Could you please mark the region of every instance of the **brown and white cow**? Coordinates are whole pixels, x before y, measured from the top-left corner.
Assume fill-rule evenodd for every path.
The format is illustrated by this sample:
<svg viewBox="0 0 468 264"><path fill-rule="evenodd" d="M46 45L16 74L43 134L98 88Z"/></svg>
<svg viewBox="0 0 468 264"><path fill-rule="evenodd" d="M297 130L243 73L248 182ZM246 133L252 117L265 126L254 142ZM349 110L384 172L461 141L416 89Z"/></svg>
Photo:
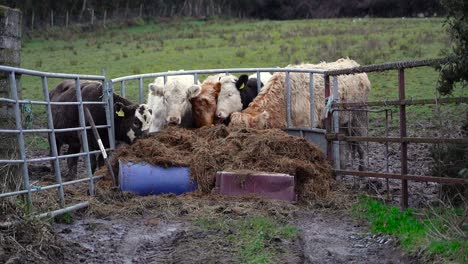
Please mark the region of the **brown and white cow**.
<svg viewBox="0 0 468 264"><path fill-rule="evenodd" d="M204 81L201 86L201 91L199 95L191 99L192 109L192 115L195 127L197 128L205 126L210 126L214 124L217 102L218 95L221 89L221 83L217 81L209 80Z"/></svg>
<svg viewBox="0 0 468 264"><path fill-rule="evenodd" d="M151 111L145 104L137 105L122 97L113 93L114 109L115 140L124 142L130 144L134 142L136 138L142 137L148 131L151 120ZM80 127L78 109L77 105L51 105L54 128L59 129L76 127ZM75 80L65 80L49 93L51 102L77 102ZM68 154L78 153L82 147L80 134L79 130L70 132L56 132L56 139L57 149L60 151L61 146L68 145ZM98 82L82 81L80 84L81 92L83 101L102 101L102 84ZM85 105L90 111L96 125L106 125L106 115L104 105ZM78 157L73 157L67 159L68 169L67 177L76 177ZM90 129L88 133L89 150L98 150L99 146ZM107 129L97 129L105 147L109 147L109 138ZM94 155L91 160L93 173L97 165Z"/></svg>

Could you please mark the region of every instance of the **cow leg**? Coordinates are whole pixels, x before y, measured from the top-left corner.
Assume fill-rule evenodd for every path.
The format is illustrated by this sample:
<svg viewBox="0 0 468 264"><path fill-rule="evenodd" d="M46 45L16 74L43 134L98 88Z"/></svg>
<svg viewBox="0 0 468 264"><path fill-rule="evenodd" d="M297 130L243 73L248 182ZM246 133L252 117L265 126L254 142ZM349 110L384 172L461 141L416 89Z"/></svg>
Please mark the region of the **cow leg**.
<svg viewBox="0 0 468 264"><path fill-rule="evenodd" d="M67 178L70 179L75 179L77 174L77 168L78 158L80 157L72 157L67 159L68 171ZM68 150L67 154L72 154L79 153L81 148L81 145L79 144L70 144L68 148Z"/></svg>

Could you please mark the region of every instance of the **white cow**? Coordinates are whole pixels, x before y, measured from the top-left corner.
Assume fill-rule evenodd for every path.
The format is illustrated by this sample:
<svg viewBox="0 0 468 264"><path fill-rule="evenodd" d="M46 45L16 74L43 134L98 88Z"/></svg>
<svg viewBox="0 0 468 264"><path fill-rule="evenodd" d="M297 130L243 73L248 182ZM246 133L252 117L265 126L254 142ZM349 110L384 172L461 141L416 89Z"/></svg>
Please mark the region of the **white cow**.
<svg viewBox="0 0 468 264"><path fill-rule="evenodd" d="M149 83L148 104L153 111L152 120L149 132L159 132L168 124L180 125L184 127L191 127L192 125L191 108L190 99L198 95L201 89L199 80L194 81L194 75L176 75L174 76L168 76L166 84L164 84L164 78L160 77L156 78L153 83Z"/></svg>

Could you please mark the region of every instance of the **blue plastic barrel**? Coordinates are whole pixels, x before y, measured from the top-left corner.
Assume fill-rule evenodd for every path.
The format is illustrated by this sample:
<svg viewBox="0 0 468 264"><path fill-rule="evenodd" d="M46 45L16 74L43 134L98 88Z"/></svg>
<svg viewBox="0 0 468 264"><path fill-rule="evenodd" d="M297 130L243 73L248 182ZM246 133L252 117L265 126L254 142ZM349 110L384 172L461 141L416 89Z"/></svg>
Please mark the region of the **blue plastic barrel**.
<svg viewBox="0 0 468 264"><path fill-rule="evenodd" d="M123 161L119 160L119 181L121 190L134 193L143 196L155 194L163 194L167 193L180 194L197 190L197 183L191 179L189 167L173 167L165 168L145 163L136 163L128 161Z"/></svg>

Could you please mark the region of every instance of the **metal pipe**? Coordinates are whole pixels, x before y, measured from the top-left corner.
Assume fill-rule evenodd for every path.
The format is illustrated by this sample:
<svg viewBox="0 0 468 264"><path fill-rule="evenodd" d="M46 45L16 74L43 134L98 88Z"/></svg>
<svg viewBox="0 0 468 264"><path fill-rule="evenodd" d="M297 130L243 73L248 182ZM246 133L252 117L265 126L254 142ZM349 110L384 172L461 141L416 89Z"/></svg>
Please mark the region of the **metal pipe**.
<svg viewBox="0 0 468 264"><path fill-rule="evenodd" d="M316 127L314 126L315 120L315 114L314 116L315 110L314 112L315 106L315 90L314 92L315 86L314 81L314 77L313 73L310 73L309 76L310 85L309 83L310 99L310 114L311 128Z"/></svg>
<svg viewBox="0 0 468 264"><path fill-rule="evenodd" d="M81 131L85 129L91 129L91 126L86 126L85 128L81 127L73 128L55 129L54 131L57 133L64 132ZM53 131L50 129L24 129L26 130L21 130L22 133L50 133ZM20 133L20 130L6 129L0 129L0 133L12 133L16 134ZM108 128L111 126L109 125L100 125L95 127L99 128Z"/></svg>
<svg viewBox="0 0 468 264"><path fill-rule="evenodd" d="M464 103L468 103L468 97L450 97L452 98L429 99L421 99L399 100L382 101L366 102L343 102L334 104L334 106L341 108L358 107L384 106L394 106L405 105L409 106L414 105L439 104L446 103L453 103L457 104Z"/></svg>
<svg viewBox="0 0 468 264"><path fill-rule="evenodd" d="M112 120L113 116L111 110L110 112L109 99L109 94L108 83L109 82L105 81L103 83L103 89L102 94L103 92L102 101L105 102L105 105L106 120L107 128L109 145L112 146L112 144L110 143L113 139L113 135L112 131L113 131L111 118ZM103 74L104 75L105 75L104 71ZM98 126L95 127L98 128Z"/></svg>
<svg viewBox="0 0 468 264"><path fill-rule="evenodd" d="M56 210L46 213L41 214L34 216L37 218L44 218L48 217L49 218L53 218L59 215L73 211L88 207L89 206L89 202L82 202L75 205L60 209Z"/></svg>
<svg viewBox="0 0 468 264"><path fill-rule="evenodd" d="M407 142L401 141L401 174L405 176L408 172L407 161ZM400 68L398 74L398 84L399 100L405 100L405 83L404 68ZM407 136L406 123L406 105L400 105L400 137L403 138ZM404 209L408 207L408 184L406 179L402 179L402 194L401 207Z"/></svg>
<svg viewBox="0 0 468 264"><path fill-rule="evenodd" d="M108 84L108 99L109 105L108 103L109 109L109 114L111 127L109 137L110 148L113 150L115 150L115 122L114 118L115 114L114 107L114 92L112 80L111 82L109 79Z"/></svg>
<svg viewBox="0 0 468 264"><path fill-rule="evenodd" d="M25 100L19 100L17 101L21 104L28 104L45 105L49 104L49 103L45 101ZM78 105L81 103L79 102L50 102L51 105ZM87 102L83 102L83 104L88 105L102 105L105 103L94 101L85 101ZM0 98L0 102L15 103L16 103L16 101L12 99L6 98Z"/></svg>
<svg viewBox="0 0 468 264"><path fill-rule="evenodd" d="M61 151L57 149L56 138L54 127L52 113L50 104L51 103L47 104L47 108L46 112L47 114L48 126L51 131L49 134L49 140L51 151L53 157L58 157L58 152ZM58 191L60 206L62 209L65 205L64 191L62 183L60 164L58 159L54 159L53 162L54 169L54 173L56 181L59 185ZM45 101L50 102L50 99L48 89L47 77L42 77L42 85Z"/></svg>
<svg viewBox="0 0 468 264"><path fill-rule="evenodd" d="M121 83L121 95L122 97L126 97L125 94L126 96L125 85L125 80L122 80Z"/></svg>
<svg viewBox="0 0 468 264"><path fill-rule="evenodd" d="M334 165L335 169L340 169L341 165L340 158L340 148L339 141L334 141L333 143L334 161ZM334 100L338 101L339 96L338 95L338 77L334 75L333 80L333 96ZM339 132L339 121L338 112L332 112L332 113L334 132L337 133Z"/></svg>
<svg viewBox="0 0 468 264"><path fill-rule="evenodd" d="M346 136L341 133L328 133L325 137L329 140L336 140L350 142L370 142L387 143L385 142L394 143L432 143L439 144L437 143L452 144L468 144L468 138L442 138L420 137L377 137L355 136Z"/></svg>
<svg viewBox="0 0 468 264"><path fill-rule="evenodd" d="M143 78L139 78L139 104L142 104L144 100L143 91Z"/></svg>
<svg viewBox="0 0 468 264"><path fill-rule="evenodd" d="M93 177L90 158L89 147L88 142L87 131L83 130L81 134L81 140L83 152L85 152L86 153L85 158L85 163L87 171L88 176L90 179ZM85 127L86 125L84 114L84 108L83 104L80 104L78 108L80 126ZM77 101L82 102L82 98L80 86L80 80L78 77L76 80L76 93ZM90 195L94 195L94 184L92 180L89 183L89 187Z"/></svg>
<svg viewBox="0 0 468 264"><path fill-rule="evenodd" d="M322 74L326 72L325 70L317 69L309 69L287 68L235 68L231 69L214 69L196 70L186 71L164 72L152 73L142 74L127 76L111 79L113 83L132 80L142 78L153 78L165 76L187 75L191 75L196 73L199 74L209 74L228 73L226 74L233 73L246 73L259 71L262 72L289 72L312 73L318 73Z"/></svg>
<svg viewBox="0 0 468 264"><path fill-rule="evenodd" d="M78 78L88 80L104 80L104 76L92 75L68 74L62 73L54 73L44 72L32 70L21 68L0 65L0 71L7 72L17 72L15 73L42 77L56 78L69 79L74 79Z"/></svg>
<svg viewBox="0 0 468 264"><path fill-rule="evenodd" d="M20 154L20 158L23 162L22 163L22 170L23 182L24 188L28 190L27 196L28 212L31 208L32 204L31 188L30 187L29 181L28 162L26 161L25 144L24 139L24 135L22 131L21 116L20 107L17 101L14 106L15 120L16 129L19 130L19 134L17 136ZM13 70L9 75L11 94L14 100L18 101L18 93L16 83L15 73Z"/></svg>
<svg viewBox="0 0 468 264"><path fill-rule="evenodd" d="M407 180L422 182L432 182L448 184L457 184L468 185L468 180L460 178L450 178L440 177L428 176L414 175L387 173L368 172L358 171L338 170L334 170L334 173L340 175L346 175L363 177L380 178Z"/></svg>
<svg viewBox="0 0 468 264"><path fill-rule="evenodd" d="M326 118L324 120L324 126L328 134L329 133L331 132L332 123L332 119L330 114L325 113L326 109L327 100L330 100L330 78L328 75L324 74L324 85L325 99L324 114L326 114ZM328 139L327 138L328 143L327 144L327 158L331 163L333 160L333 150L332 141Z"/></svg>
<svg viewBox="0 0 468 264"><path fill-rule="evenodd" d="M424 66L431 66L436 65L447 62L450 59L446 58L437 58L435 59L416 60L406 61L390 62L381 64L377 64L361 66L352 68L345 69L329 70L326 73L331 76L335 76L339 75L360 73L367 72L383 71L390 70L396 70L396 69L400 70L404 68L410 68Z"/></svg>
<svg viewBox="0 0 468 264"><path fill-rule="evenodd" d="M42 186L34 188L31 188L31 192L35 192L47 190L55 188L57 188L61 185L57 184L53 184L53 185ZM0 198L3 198L12 196L17 195L24 194L28 192L28 190L22 190L18 191L10 192L6 193L2 193L0 194ZM80 179L66 182L63 182L62 185L63 186L71 185L83 182L90 181L90 179L88 178L84 178ZM103 178L103 176L95 176L94 175L93 180L97 180Z"/></svg>
<svg viewBox="0 0 468 264"><path fill-rule="evenodd" d="M198 74L196 73L193 74L194 78L194 84L198 84Z"/></svg>
<svg viewBox="0 0 468 264"><path fill-rule="evenodd" d="M262 87L261 84L262 84L261 80L260 71L257 70L256 74L257 78L257 90L258 94L260 92ZM266 85L265 83L264 85Z"/></svg>
<svg viewBox="0 0 468 264"><path fill-rule="evenodd" d="M289 128L293 125L291 125L292 121L291 106L291 93L290 80L290 76L289 72L286 72L285 80L286 82L286 100L287 120L287 128Z"/></svg>

